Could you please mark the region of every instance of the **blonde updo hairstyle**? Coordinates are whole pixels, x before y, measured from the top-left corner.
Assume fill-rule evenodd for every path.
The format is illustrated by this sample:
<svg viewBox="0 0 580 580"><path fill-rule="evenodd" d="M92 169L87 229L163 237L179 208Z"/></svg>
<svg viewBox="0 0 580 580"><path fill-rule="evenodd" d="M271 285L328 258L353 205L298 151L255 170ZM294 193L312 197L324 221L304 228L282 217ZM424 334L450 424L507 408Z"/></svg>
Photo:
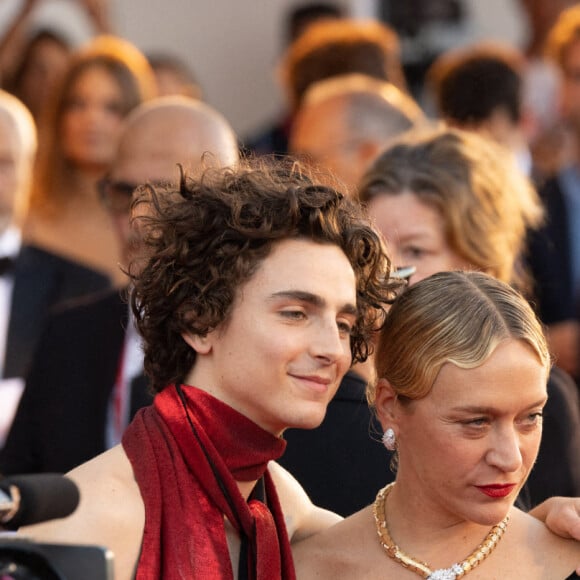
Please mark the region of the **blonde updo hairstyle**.
<svg viewBox="0 0 580 580"><path fill-rule="evenodd" d="M443 364L451 363L462 369L476 368L486 362L500 343L512 339L525 342L547 370L550 365L550 357L542 327L526 299L510 286L486 274L475 272L443 272L431 276L411 286L396 299L388 314L380 334L376 355L377 376L388 380L402 404L428 396ZM371 385L367 392L368 403L374 407L377 386Z"/></svg>

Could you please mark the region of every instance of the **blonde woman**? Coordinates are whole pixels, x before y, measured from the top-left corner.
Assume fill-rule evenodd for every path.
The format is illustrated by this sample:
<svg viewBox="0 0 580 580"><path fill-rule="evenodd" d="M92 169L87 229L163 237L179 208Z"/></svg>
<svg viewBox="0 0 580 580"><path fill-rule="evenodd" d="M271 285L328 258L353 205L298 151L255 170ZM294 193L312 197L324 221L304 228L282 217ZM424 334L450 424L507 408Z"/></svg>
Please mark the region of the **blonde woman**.
<svg viewBox="0 0 580 580"><path fill-rule="evenodd" d="M482 271L516 287L529 295L532 284L521 259L526 250L526 234L541 223L543 216L537 195L527 178L519 172L495 144L473 133L454 129L437 128L410 133L380 155L363 178L360 195L375 223L386 239L395 264L415 267L415 274L409 279L412 284L436 272L458 269ZM577 390L571 378L555 366L549 375L548 390L550 397L546 410L546 422L538 461L522 494L523 505L530 507L554 495L580 496L580 414Z"/></svg>
<svg viewBox="0 0 580 580"><path fill-rule="evenodd" d="M379 383L369 390L369 401L375 408L383 428L385 446L396 453L397 473L395 482L380 490L375 503L326 531L297 545L294 550L298 578L414 579L453 580L469 575L473 580L494 578L540 580L567 579L580 559L580 543L554 536L543 524L513 506L531 470L539 448L550 358L541 326L526 300L508 285L486 274L471 272L444 272L429 277L405 290L389 311L376 354Z"/></svg>

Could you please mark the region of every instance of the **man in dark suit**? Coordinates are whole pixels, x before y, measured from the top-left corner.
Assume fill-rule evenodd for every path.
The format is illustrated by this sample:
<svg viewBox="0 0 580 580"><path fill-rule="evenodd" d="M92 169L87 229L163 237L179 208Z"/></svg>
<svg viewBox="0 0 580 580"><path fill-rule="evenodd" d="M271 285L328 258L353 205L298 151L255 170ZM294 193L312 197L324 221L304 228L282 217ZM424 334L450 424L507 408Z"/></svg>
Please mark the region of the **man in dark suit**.
<svg viewBox="0 0 580 580"><path fill-rule="evenodd" d="M39 248L21 243L21 233L18 224L27 199L36 147L36 129L31 114L19 100L4 91L0 91L0 379L0 448L12 418L18 397L23 387L23 377L27 374L36 344L51 308L61 302L111 286L108 278L71 261L48 254Z"/></svg>
<svg viewBox="0 0 580 580"><path fill-rule="evenodd" d="M546 324L549 343L558 365L572 375L580 386L580 143L580 5L576 4L561 13L549 34L546 46L548 54L560 70L562 79L561 94L561 111L568 138L560 141L571 145L569 153L560 155L567 159L559 171L544 183L539 192L546 207L546 218L544 227L531 241L529 256L530 269L536 283L537 309L542 320Z"/></svg>
<svg viewBox="0 0 580 580"><path fill-rule="evenodd" d="M76 263L48 253L35 246L24 244L15 258L12 267L12 272L14 281L7 334L3 378L24 377L28 373L37 341L47 318L52 310L86 295L110 288L110 281L107 277Z"/></svg>
<svg viewBox="0 0 580 580"><path fill-rule="evenodd" d="M128 306L120 292L112 291L88 299L53 316L40 342L14 423L0 457L0 471L8 473L67 471L118 442L124 427L137 409L151 400L141 371L142 363L139 342L130 319ZM209 152L216 161L224 165L236 164L238 156L236 137L225 119L207 105L187 98L159 98L140 107L128 120L112 170L102 184L102 193L125 251L124 261L127 265L138 248L139 240L128 219L133 188L147 182L155 183L177 179L179 163L190 169L199 164L204 153Z"/></svg>

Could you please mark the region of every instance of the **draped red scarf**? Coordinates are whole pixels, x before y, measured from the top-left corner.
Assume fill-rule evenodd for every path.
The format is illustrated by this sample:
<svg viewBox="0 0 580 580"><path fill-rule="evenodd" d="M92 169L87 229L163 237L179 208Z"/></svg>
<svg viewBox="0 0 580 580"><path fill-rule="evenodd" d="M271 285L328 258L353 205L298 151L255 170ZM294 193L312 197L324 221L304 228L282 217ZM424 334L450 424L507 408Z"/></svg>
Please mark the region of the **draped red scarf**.
<svg viewBox="0 0 580 580"><path fill-rule="evenodd" d="M123 435L123 446L132 466L145 506L145 524L141 553L136 574L137 580L218 579L233 579L233 574L224 528L224 514L240 535L247 537L248 578L259 580L287 579L294 580L295 576L290 547L283 516L274 485L267 469L267 462L280 457L285 449L285 441L270 434L230 407L203 391L189 386L182 387L183 401L176 386L169 386L156 396L153 405L140 411ZM253 481L263 476L265 485L265 504L255 499L244 500L235 481Z"/></svg>

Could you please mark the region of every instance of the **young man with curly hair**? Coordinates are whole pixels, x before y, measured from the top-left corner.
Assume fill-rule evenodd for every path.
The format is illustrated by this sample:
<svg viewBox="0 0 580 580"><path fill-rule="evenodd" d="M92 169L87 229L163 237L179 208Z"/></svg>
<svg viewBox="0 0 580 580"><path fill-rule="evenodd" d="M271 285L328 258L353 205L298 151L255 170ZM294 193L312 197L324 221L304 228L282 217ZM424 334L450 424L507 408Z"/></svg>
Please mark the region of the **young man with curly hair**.
<svg viewBox="0 0 580 580"><path fill-rule="evenodd" d="M122 444L70 472L81 489L81 508L69 519L27 530L55 541L70 540L109 546L115 555L115 571L117 579L140 578L294 578L290 542L335 522L336 516L313 506L295 480L274 462L284 451L283 431L288 427L311 428L322 422L327 406L352 362L366 358L372 330L382 316L381 306L391 299L396 285L389 279L390 263L377 233L372 229L359 206L331 188L319 185L291 162L249 162L230 169L207 168L199 177L183 177L179 188L138 190L133 205L134 224L142 238L142 256L131 271L133 281L132 306L144 344L145 368L157 393L153 405L140 411L124 435Z"/></svg>

